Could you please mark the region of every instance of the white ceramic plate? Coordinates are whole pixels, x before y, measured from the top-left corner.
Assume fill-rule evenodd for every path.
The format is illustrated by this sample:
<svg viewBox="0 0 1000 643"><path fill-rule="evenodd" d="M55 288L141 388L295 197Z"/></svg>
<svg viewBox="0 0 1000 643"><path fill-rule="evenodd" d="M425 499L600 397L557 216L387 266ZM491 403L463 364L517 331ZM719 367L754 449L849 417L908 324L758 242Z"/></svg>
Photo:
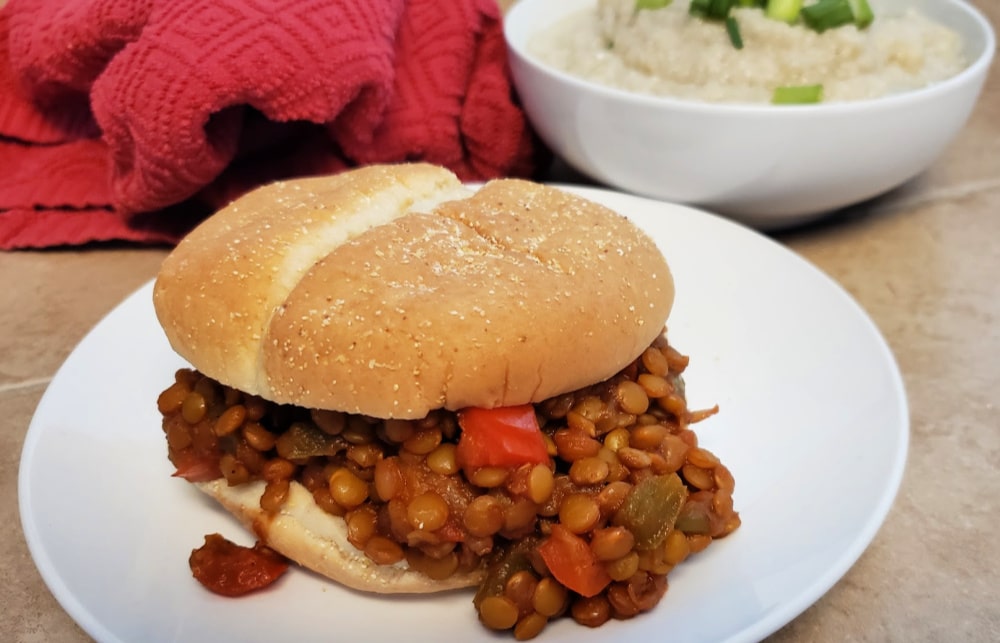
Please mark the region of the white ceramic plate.
<svg viewBox="0 0 1000 643"><path fill-rule="evenodd" d="M908 413L901 378L889 349L870 319L842 289L805 261L759 234L698 210L602 191L578 190L629 215L654 236L674 268L678 296L670 321L670 340L693 358L686 378L693 407L720 403L722 413L698 426L701 440L727 463L737 479L735 498L744 526L672 572L667 596L651 614L590 630L565 619L547 628L541 641L753 641L778 629L825 593L849 568L873 538L893 500L903 473L908 440ZM117 307L84 340L62 366L40 403L25 441L19 476L20 511L27 542L45 582L68 613L93 637L101 642L220 641L454 641L499 640L478 625L469 592L411 598L378 598L346 590L299 569L287 574L272 590L239 599L222 599L203 590L190 576L186 558L206 534L217 531L247 545L253 539L186 482L172 478L154 399L182 363L164 340L151 307L151 285L145 286Z"/></svg>

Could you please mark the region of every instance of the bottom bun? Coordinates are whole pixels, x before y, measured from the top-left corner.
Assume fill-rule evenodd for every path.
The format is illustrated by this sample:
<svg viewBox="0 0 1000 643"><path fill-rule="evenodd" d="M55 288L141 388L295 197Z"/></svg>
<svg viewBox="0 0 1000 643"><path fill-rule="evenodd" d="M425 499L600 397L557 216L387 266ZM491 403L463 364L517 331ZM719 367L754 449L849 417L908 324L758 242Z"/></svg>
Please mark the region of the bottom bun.
<svg viewBox="0 0 1000 643"><path fill-rule="evenodd" d="M348 541L345 520L327 513L316 505L310 492L296 481L291 483L287 499L277 514L270 516L260 508L260 499L266 487L262 480L230 487L223 478L212 482L194 483L199 489L215 499L271 548L297 563L343 585L357 590L380 593L430 593L478 585L485 573L481 570L455 574L443 580L436 580L409 568L405 560L393 565L378 565Z"/></svg>

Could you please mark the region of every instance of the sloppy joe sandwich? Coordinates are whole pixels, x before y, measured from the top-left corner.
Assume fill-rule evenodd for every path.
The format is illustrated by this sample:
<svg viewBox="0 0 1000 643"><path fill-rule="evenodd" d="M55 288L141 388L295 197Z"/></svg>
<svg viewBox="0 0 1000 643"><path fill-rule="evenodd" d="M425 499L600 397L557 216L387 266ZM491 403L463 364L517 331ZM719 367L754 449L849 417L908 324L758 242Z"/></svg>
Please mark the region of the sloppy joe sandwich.
<svg viewBox="0 0 1000 643"><path fill-rule="evenodd" d="M716 412L688 410L682 375L688 360L666 340L665 326L675 294L668 265L653 241L619 213L556 188L509 178L470 189L446 169L424 164L365 167L331 177L300 179L264 186L235 201L192 231L164 261L153 292L157 316L173 348L190 364L158 398L170 458L177 472L242 520L265 548L354 589L383 593L422 593L475 585L473 602L484 625L530 639L551 620L566 614L588 627L652 609L666 591L666 575L675 565L737 528L732 475L716 456L700 447L690 425ZM213 550L202 550L191 565L215 564Z"/></svg>

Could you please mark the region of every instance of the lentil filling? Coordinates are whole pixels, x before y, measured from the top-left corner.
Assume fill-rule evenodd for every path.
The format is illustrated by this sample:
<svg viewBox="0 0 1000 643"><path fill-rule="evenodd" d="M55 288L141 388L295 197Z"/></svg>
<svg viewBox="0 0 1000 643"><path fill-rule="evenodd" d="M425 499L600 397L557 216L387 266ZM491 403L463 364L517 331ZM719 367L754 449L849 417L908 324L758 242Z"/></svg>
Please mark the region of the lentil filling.
<svg viewBox="0 0 1000 643"><path fill-rule="evenodd" d="M438 410L419 420L388 420L275 404L227 387L191 369L181 369L158 400L170 459L180 476L195 482L224 478L231 486L262 479L267 483L259 503L268 514L279 510L294 480L307 487L322 510L345 519L350 542L378 564L392 565L405 559L410 567L438 580L460 571L485 568L485 577L473 600L482 623L491 629L509 630L520 640L537 636L549 620L566 615L593 628L613 618L629 618L654 607L667 590L667 573L677 564L735 530L741 521L733 506L734 477L715 455L700 446L690 425L714 414L718 408L692 412L687 406L682 376L689 359L669 345L664 334L623 370L607 381L533 405L549 459L548 463L471 467L458 456L459 414Z"/></svg>

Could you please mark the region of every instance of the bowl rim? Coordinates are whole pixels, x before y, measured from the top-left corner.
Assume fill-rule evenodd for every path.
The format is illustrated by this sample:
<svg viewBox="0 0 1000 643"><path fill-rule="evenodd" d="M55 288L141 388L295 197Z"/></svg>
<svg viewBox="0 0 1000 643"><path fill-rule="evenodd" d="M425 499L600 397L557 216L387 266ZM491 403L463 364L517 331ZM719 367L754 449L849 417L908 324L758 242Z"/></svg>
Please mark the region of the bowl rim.
<svg viewBox="0 0 1000 643"><path fill-rule="evenodd" d="M503 33L509 54L541 73L579 90L597 93L608 99L618 100L638 106L669 108L682 112L717 113L721 115L745 114L758 115L806 116L817 113L849 115L854 112L893 108L949 94L966 84L983 82L992 63L997 49L996 35L990 22L978 8L964 0L939 0L939 4L953 11L963 12L973 21L984 41L981 53L958 73L920 88L872 98L814 104L775 105L770 103L742 102L714 102L643 93L610 86L576 76L558 69L540 60L527 50L527 41L537 32L538 26L530 26L523 30L524 37L514 38L511 32L518 21L531 23L529 12L551 0L518 0L503 19ZM596 0L578 0L575 4L591 3ZM570 15L574 10L569 10L563 15Z"/></svg>

